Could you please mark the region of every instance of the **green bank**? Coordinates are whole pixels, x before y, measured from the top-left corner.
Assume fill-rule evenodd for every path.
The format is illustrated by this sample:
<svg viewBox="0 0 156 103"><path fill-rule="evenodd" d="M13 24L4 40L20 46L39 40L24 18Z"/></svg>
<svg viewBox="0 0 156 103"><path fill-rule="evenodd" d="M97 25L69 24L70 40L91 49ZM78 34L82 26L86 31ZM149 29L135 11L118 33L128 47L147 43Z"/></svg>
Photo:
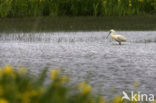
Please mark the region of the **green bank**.
<svg viewBox="0 0 156 103"><path fill-rule="evenodd" d="M88 16L86 17L37 17L19 18L8 18L0 19L0 32L46 32L65 31L100 31L112 29L112 28L116 30L156 30L156 15L146 15L144 16L121 16L123 17L117 16L113 16L95 17Z"/></svg>

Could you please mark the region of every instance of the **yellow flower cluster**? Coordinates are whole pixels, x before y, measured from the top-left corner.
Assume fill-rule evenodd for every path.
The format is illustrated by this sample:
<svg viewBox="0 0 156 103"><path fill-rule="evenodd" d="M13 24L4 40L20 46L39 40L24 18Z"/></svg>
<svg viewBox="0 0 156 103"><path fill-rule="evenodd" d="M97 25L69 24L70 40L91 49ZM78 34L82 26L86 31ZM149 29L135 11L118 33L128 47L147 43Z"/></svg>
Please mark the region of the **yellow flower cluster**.
<svg viewBox="0 0 156 103"><path fill-rule="evenodd" d="M23 103L31 103L30 100L31 102L31 98L35 97L39 97L41 95L42 91L42 89L37 89L35 90L31 89L33 90L28 90L21 94L21 93L17 95L19 99L20 98L22 102Z"/></svg>
<svg viewBox="0 0 156 103"><path fill-rule="evenodd" d="M113 103L122 103L122 97L120 96L118 96L113 99Z"/></svg>
<svg viewBox="0 0 156 103"><path fill-rule="evenodd" d="M3 72L5 73L3 74L10 75L13 73L13 69L10 65L6 65L8 66L5 66Z"/></svg>
<svg viewBox="0 0 156 103"><path fill-rule="evenodd" d="M56 80L58 81L54 83L52 83L56 85L57 84L61 83L65 83L69 81L69 77L67 76L61 76L60 74L60 70L56 69L52 69L50 73L50 78L55 81Z"/></svg>
<svg viewBox="0 0 156 103"><path fill-rule="evenodd" d="M39 84L41 83L37 81L41 80L37 78L35 82L33 80L31 76L26 75L27 73L27 69L26 69L23 67L22 67L16 71L12 66L8 65L3 68L0 69L0 103L11 103L11 100L7 99L7 96L5 95L9 95L13 92L13 96L12 94L10 95L17 99L15 100L20 100L21 101L17 103L43 103L39 101L43 98L45 99L43 101L48 99L49 103L53 103L50 101L52 97L49 96L52 95L54 100L55 99L60 102L55 102L58 103L62 103L62 102L61 99L67 100L65 99L68 95L69 96L70 86L67 87L63 85L69 81L69 77L66 75L62 75L61 71L57 69L52 69L50 73L50 79L52 79L52 80L48 86L48 88L43 86L44 83L43 84ZM122 98L121 96L118 96L112 99L111 102L106 102L105 98L100 96L96 99L92 98L90 98L92 95L92 87L85 81L78 84L78 89L76 90L79 90L78 97L85 97L84 100L82 100L80 99L78 103L123 103ZM137 87L139 86L139 82L138 81L134 81L134 86ZM133 101L126 103L136 103L138 102L134 99ZM75 98L76 102L78 100L77 97ZM71 103L68 101L64 101L67 103ZM74 97L75 96L71 96L72 100ZM151 103L156 103L156 101L155 101ZM11 86L7 84L12 84ZM35 102L31 102L34 100L35 100ZM44 80L42 81L43 83L44 81ZM12 78L14 79L9 79ZM4 81L5 79L5 83Z"/></svg>
<svg viewBox="0 0 156 103"><path fill-rule="evenodd" d="M82 94L87 94L91 93L92 89L90 85L89 85L85 82L81 82L78 86L78 88Z"/></svg>
<svg viewBox="0 0 156 103"><path fill-rule="evenodd" d="M132 7L132 2L133 1L129 0L129 7Z"/></svg>
<svg viewBox="0 0 156 103"><path fill-rule="evenodd" d="M4 68L0 68L0 77L4 75L10 76L14 78L15 78L14 70L13 70L12 66L8 65L7 64Z"/></svg>
<svg viewBox="0 0 156 103"><path fill-rule="evenodd" d="M54 69L52 70L51 71L50 76L53 81L54 79L58 78L60 71L58 69Z"/></svg>
<svg viewBox="0 0 156 103"><path fill-rule="evenodd" d="M11 76L14 80L16 76L15 71L13 67L9 65L7 65L3 68L0 68L0 77L4 75ZM18 69L19 74L22 74L23 75L27 73L27 69L23 67L22 67Z"/></svg>
<svg viewBox="0 0 156 103"><path fill-rule="evenodd" d="M9 103L6 99L0 98L0 103Z"/></svg>

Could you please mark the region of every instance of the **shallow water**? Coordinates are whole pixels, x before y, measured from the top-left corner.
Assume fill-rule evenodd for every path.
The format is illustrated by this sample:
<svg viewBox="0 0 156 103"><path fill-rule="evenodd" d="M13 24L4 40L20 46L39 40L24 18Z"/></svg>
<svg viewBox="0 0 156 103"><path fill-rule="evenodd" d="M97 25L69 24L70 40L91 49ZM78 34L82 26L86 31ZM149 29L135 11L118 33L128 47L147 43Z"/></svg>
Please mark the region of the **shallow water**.
<svg viewBox="0 0 156 103"><path fill-rule="evenodd" d="M10 64L16 67L23 65L29 69L30 69L32 73L37 74L46 66L54 68L64 68L65 72L69 73L73 81L81 81L85 79L89 76L89 80L91 85L95 88L95 92L100 86L101 90L101 93L106 96L113 96L121 94L123 90L129 92L134 89L136 90L132 83L137 80L140 84L136 91L140 91L143 93L151 93L156 95L156 62L156 31L119 31L117 32L125 36L129 39L128 42L123 43L121 46L110 38L107 41L105 38L109 32L65 32L43 33L38 33L32 34L28 33L6 34L0 34L0 65L3 66L6 64Z"/></svg>

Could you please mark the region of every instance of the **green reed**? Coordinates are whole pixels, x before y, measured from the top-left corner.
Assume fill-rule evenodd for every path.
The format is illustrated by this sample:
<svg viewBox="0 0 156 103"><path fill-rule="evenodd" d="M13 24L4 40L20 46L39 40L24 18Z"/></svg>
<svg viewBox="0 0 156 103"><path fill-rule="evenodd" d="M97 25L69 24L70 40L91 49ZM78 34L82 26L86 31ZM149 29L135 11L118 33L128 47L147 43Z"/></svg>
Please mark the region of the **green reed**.
<svg viewBox="0 0 156 103"><path fill-rule="evenodd" d="M0 17L14 17L33 16L115 16L135 15L150 14L155 14L156 12L156 0L0 0Z"/></svg>

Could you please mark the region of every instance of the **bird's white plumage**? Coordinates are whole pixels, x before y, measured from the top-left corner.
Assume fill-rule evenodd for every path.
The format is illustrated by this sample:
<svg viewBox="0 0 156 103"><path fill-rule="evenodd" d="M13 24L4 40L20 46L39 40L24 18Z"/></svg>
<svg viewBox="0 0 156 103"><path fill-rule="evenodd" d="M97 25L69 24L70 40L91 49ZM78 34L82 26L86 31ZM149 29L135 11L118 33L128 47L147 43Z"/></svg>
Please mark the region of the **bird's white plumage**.
<svg viewBox="0 0 156 103"><path fill-rule="evenodd" d="M112 29L111 28L110 33L111 37L118 42L119 42L120 45L121 43L122 42L126 42L127 40L127 38L121 35L116 34L116 32ZM109 36L108 34L107 38Z"/></svg>
<svg viewBox="0 0 156 103"><path fill-rule="evenodd" d="M127 41L127 38L123 37L125 36L120 35L116 35L116 38L117 40L122 42Z"/></svg>

